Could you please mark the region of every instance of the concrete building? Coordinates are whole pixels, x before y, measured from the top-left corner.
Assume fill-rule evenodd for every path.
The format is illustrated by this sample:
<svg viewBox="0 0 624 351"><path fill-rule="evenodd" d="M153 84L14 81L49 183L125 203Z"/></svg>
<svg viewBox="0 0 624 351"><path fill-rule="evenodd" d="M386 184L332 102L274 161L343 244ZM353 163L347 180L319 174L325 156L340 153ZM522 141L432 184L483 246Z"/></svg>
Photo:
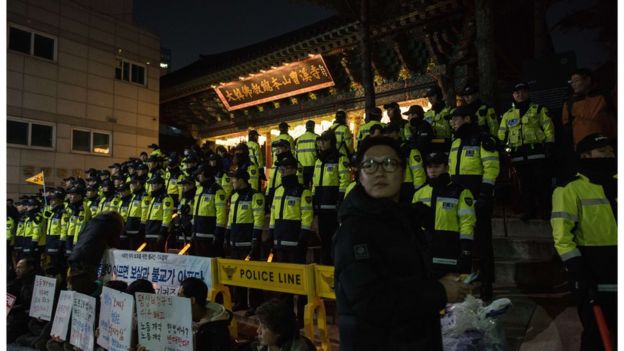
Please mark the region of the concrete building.
<svg viewBox="0 0 624 351"><path fill-rule="evenodd" d="M158 36L132 24L132 0L99 1L95 0L9 0L7 6L7 149L7 196L11 197L36 192L39 187L26 184L24 180L43 169L47 186L57 185L65 177L82 175L86 168L104 169L115 162L122 162L146 149L147 145L158 142L159 115L160 41Z"/></svg>

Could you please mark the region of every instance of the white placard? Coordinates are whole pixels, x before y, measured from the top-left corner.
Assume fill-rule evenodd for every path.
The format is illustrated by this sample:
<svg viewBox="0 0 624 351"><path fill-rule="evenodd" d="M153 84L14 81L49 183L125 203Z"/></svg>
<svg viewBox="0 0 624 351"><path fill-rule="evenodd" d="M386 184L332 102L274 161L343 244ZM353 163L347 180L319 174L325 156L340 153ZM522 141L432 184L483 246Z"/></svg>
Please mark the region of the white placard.
<svg viewBox="0 0 624 351"><path fill-rule="evenodd" d="M35 318L39 318L46 321L50 321L52 317L53 303L55 294L56 280L57 279L43 276L36 275L34 284L34 288L29 312L29 316Z"/></svg>
<svg viewBox="0 0 624 351"><path fill-rule="evenodd" d="M190 299L176 296L141 293L136 293L136 300L138 325L137 330L140 344L150 351L193 351L193 333L192 328L191 305Z"/></svg>
<svg viewBox="0 0 624 351"><path fill-rule="evenodd" d="M132 320L134 308L134 298L132 295L116 291L107 287L103 287L102 294L100 298L100 312L98 325L99 329L97 344L110 351L126 351L131 348L132 328Z"/></svg>
<svg viewBox="0 0 624 351"><path fill-rule="evenodd" d="M71 324L70 343L83 351L93 351L94 345L94 327L95 321L96 299L93 297L83 294L75 292L74 297L71 320Z"/></svg>
<svg viewBox="0 0 624 351"><path fill-rule="evenodd" d="M138 279L145 279L153 283L157 294L170 295L176 295L182 281L189 277L196 277L205 282L210 290L211 284L210 278L211 268L211 259L207 257L191 256L151 252L138 252L134 251L110 249L105 254L98 272L103 281L114 280L121 280L129 284Z"/></svg>
<svg viewBox="0 0 624 351"><path fill-rule="evenodd" d="M72 291L65 291L65 290L60 293L59 299L55 313L52 328L50 334L53 336L59 337L62 340L66 340L71 315L73 306L74 292Z"/></svg>

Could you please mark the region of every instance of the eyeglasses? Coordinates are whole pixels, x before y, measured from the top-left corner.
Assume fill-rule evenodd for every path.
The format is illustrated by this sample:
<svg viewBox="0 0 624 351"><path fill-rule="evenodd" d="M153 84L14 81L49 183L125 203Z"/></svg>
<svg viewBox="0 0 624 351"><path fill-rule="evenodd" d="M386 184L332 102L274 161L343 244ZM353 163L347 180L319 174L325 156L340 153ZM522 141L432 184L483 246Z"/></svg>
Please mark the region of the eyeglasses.
<svg viewBox="0 0 624 351"><path fill-rule="evenodd" d="M360 166L364 173L368 174L372 174L376 172L380 164L385 172L390 173L394 172L398 169L399 161L393 158L388 157L381 161L376 161L372 159L367 160L362 162Z"/></svg>

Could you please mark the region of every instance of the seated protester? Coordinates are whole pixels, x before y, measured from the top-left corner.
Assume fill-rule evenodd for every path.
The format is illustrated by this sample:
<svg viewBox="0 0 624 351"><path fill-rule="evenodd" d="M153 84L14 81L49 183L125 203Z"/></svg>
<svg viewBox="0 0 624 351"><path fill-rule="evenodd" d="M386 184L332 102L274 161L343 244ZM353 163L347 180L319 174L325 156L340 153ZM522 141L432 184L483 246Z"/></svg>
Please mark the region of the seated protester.
<svg viewBox="0 0 624 351"><path fill-rule="evenodd" d="M426 160L426 169L428 177L428 183L416 191L411 203L421 203L433 209L434 215L434 221L433 228L425 228L426 236L429 242L429 253L432 258L432 266L436 279L448 273L470 273L472 265L472 244L474 228L476 221L474 206L474 198L470 191L452 182L448 171L447 156L443 153L431 153Z"/></svg>
<svg viewBox="0 0 624 351"><path fill-rule="evenodd" d="M295 314L289 304L277 299L272 299L259 306L256 312L260 323L257 330L258 336L258 342L251 344L249 349L255 351L270 351L274 350L287 351L312 351L317 350L315 346L309 339L304 336L300 335Z"/></svg>
<svg viewBox="0 0 624 351"><path fill-rule="evenodd" d="M7 343L11 343L27 331L29 319L29 312L34 286L35 276L37 273L37 264L35 258L28 256L20 260L16 266L16 279L7 285L7 293L16 297L14 304L7 316Z"/></svg>
<svg viewBox="0 0 624 351"><path fill-rule="evenodd" d="M228 327L232 318L232 314L226 310L223 306L217 303L207 301L208 288L202 280L194 277L189 277L182 282L177 296L191 298L192 323L194 338L194 349L198 351L209 350L229 350L230 340Z"/></svg>

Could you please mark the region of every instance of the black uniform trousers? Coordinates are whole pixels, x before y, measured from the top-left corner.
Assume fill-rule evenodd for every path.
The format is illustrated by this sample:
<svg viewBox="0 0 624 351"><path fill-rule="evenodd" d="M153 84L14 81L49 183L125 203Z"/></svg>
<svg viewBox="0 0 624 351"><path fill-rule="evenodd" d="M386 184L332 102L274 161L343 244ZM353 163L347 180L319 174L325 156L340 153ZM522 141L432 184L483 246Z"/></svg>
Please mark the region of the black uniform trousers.
<svg viewBox="0 0 624 351"><path fill-rule="evenodd" d="M306 188L311 189L311 185L312 185L314 171L315 167L313 166L306 166L308 167L303 167L302 173L303 179L303 184Z"/></svg>
<svg viewBox="0 0 624 351"><path fill-rule="evenodd" d="M550 185L551 177L546 159L539 159L520 162L514 162L513 167L517 170L521 203L523 212L533 218L537 216L546 219L550 213L551 203L551 196Z"/></svg>
<svg viewBox="0 0 624 351"><path fill-rule="evenodd" d="M279 247L274 247L274 258L273 262L289 263L306 264L305 259L307 248L300 245L295 247L287 247L283 246ZM298 295L297 299L296 310L297 319L299 327L303 326L305 306L307 303L307 297L303 295ZM294 298L294 294L282 294L282 299L289 305L295 307Z"/></svg>
<svg viewBox="0 0 624 351"><path fill-rule="evenodd" d="M241 287L232 287L232 302L240 306L245 306L254 309L262 303L262 290L256 289L252 289ZM244 260L248 254L251 260L258 261L260 257L259 252L259 248L252 253L249 247L232 247L230 250L230 258L235 259Z"/></svg>
<svg viewBox="0 0 624 351"><path fill-rule="evenodd" d="M319 261L315 256L315 261L320 264L333 266L332 247L332 239L338 227L337 210L319 210L317 214L318 228L321 244L321 256Z"/></svg>

